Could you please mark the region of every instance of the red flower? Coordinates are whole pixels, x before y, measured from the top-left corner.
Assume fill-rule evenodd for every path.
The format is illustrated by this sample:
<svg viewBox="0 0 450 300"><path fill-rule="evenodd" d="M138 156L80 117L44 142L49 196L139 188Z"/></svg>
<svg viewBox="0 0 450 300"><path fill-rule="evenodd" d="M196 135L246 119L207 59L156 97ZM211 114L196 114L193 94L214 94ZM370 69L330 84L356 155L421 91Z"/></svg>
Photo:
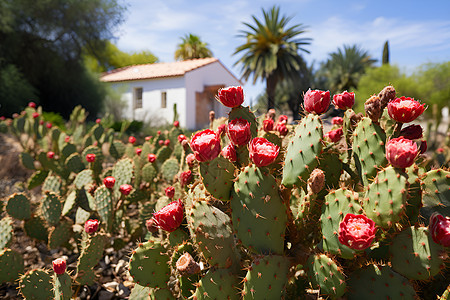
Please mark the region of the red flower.
<svg viewBox="0 0 450 300"><path fill-rule="evenodd" d="M29 102L28 105L28 107L32 108L36 108L36 103L32 102Z"/></svg>
<svg viewBox="0 0 450 300"><path fill-rule="evenodd" d="M109 177L104 178L103 182L106 187L110 189L112 189L114 187L115 183L115 178L111 176L107 176Z"/></svg>
<svg viewBox="0 0 450 300"><path fill-rule="evenodd" d="M121 186L120 184L119 191L125 196L129 195L133 188L130 184L122 184Z"/></svg>
<svg viewBox="0 0 450 300"><path fill-rule="evenodd" d="M423 134L423 131L421 126L419 125L411 125L404 128L400 131L400 136L402 136L406 139L408 139L413 140L422 138Z"/></svg>
<svg viewBox="0 0 450 300"><path fill-rule="evenodd" d="M179 127L179 121L174 121L173 126L177 128Z"/></svg>
<svg viewBox="0 0 450 300"><path fill-rule="evenodd" d="M390 140L386 143L386 157L389 162L393 167L400 168L406 168L412 165L415 159L418 154L417 144L410 140L406 139L402 137L398 137Z"/></svg>
<svg viewBox="0 0 450 300"><path fill-rule="evenodd" d="M243 102L244 100L243 90L241 86L236 86L238 87L230 86L232 87L223 88L218 91L218 95L216 97L217 100L223 104L223 105L231 108L240 106Z"/></svg>
<svg viewBox="0 0 450 300"><path fill-rule="evenodd" d="M166 196L171 199L174 197L175 193L175 188L172 186L170 186L166 188L165 191Z"/></svg>
<svg viewBox="0 0 450 300"><path fill-rule="evenodd" d="M156 159L157 158L155 154L148 154L148 161L151 163L153 163Z"/></svg>
<svg viewBox="0 0 450 300"><path fill-rule="evenodd" d="M166 231L171 232L175 231L181 224L183 219L184 210L184 206L182 201L179 199L176 201L174 201L164 207L153 215L153 219L155 223L155 225L162 229Z"/></svg>
<svg viewBox="0 0 450 300"><path fill-rule="evenodd" d="M223 157L233 162L237 161L237 156L236 152L235 147L234 145L230 143L221 150L221 153Z"/></svg>
<svg viewBox="0 0 450 300"><path fill-rule="evenodd" d="M177 136L179 143L181 143L185 140L187 140L187 137L185 135L181 134Z"/></svg>
<svg viewBox="0 0 450 300"><path fill-rule="evenodd" d="M333 117L332 120L332 124L335 125L343 125L343 118L341 117Z"/></svg>
<svg viewBox="0 0 450 300"><path fill-rule="evenodd" d="M66 260L62 258L58 258L52 261L52 263L54 272L59 275L64 274L66 270Z"/></svg>
<svg viewBox="0 0 450 300"><path fill-rule="evenodd" d="M157 132L157 135L161 135L161 131L159 129Z"/></svg>
<svg viewBox="0 0 450 300"><path fill-rule="evenodd" d="M96 119L96 124L100 124L101 123L101 119L99 118Z"/></svg>
<svg viewBox="0 0 450 300"><path fill-rule="evenodd" d="M90 163L94 162L96 157L96 155L94 154L87 154L86 157L86 161Z"/></svg>
<svg viewBox="0 0 450 300"><path fill-rule="evenodd" d="M142 149L140 148L136 148L136 150L135 151L138 156L140 156L142 152Z"/></svg>
<svg viewBox="0 0 450 300"><path fill-rule="evenodd" d="M266 132L272 131L274 127L274 123L273 119L269 118L263 121L263 130Z"/></svg>
<svg viewBox="0 0 450 300"><path fill-rule="evenodd" d="M345 110L351 108L354 104L355 100L355 96L353 92L350 93L346 91L345 91L341 94L335 94L333 97L333 103L337 109L340 109Z"/></svg>
<svg viewBox="0 0 450 300"><path fill-rule="evenodd" d="M445 247L450 247L450 219L449 217L445 217L435 212L431 215L429 225L429 230L432 236L434 242L441 245Z"/></svg>
<svg viewBox="0 0 450 300"><path fill-rule="evenodd" d="M191 139L190 146L194 153L197 160L203 162L212 160L218 156L221 150L219 137L210 129L205 130L195 133Z"/></svg>
<svg viewBox="0 0 450 300"><path fill-rule="evenodd" d="M286 124L288 120L288 117L285 115L280 115L278 119L278 123L281 123Z"/></svg>
<svg viewBox="0 0 450 300"><path fill-rule="evenodd" d="M95 233L98 229L99 225L99 221L95 219L90 219L85 222L85 227L84 225L85 232L90 234Z"/></svg>
<svg viewBox="0 0 450 300"><path fill-rule="evenodd" d="M183 187L190 183L192 179L192 174L191 170L189 170L187 171L181 172L179 176L180 185Z"/></svg>
<svg viewBox="0 0 450 300"><path fill-rule="evenodd" d="M47 121L46 126L49 130L50 129L52 128L52 123L48 122Z"/></svg>
<svg viewBox="0 0 450 300"><path fill-rule="evenodd" d="M250 158L257 167L263 167L268 165L275 161L279 153L279 146L275 145L264 138L257 137L253 139L250 143L249 148L249 154Z"/></svg>
<svg viewBox="0 0 450 300"><path fill-rule="evenodd" d="M188 164L189 168L192 168L194 164L196 159L194 154L192 153L191 153L187 155L186 158L186 163Z"/></svg>
<svg viewBox="0 0 450 300"><path fill-rule="evenodd" d="M426 140L422 140L419 147L418 151L420 154L424 154L427 150L427 144Z"/></svg>
<svg viewBox="0 0 450 300"><path fill-rule="evenodd" d="M230 140L235 146L242 146L247 145L251 138L250 123L246 120L241 118L237 118L228 123L227 129L227 133Z"/></svg>
<svg viewBox="0 0 450 300"><path fill-rule="evenodd" d="M310 89L305 93L304 98L304 107L307 112L312 113L321 114L325 112L328 108L330 104L331 99L330 98L330 92L328 91L312 90Z"/></svg>
<svg viewBox="0 0 450 300"><path fill-rule="evenodd" d="M285 124L286 123L278 123L276 127L277 130L281 136L286 136L288 132L288 130Z"/></svg>
<svg viewBox="0 0 450 300"><path fill-rule="evenodd" d="M35 119L39 117L39 113L35 112L33 114L32 112L32 117Z"/></svg>
<svg viewBox="0 0 450 300"><path fill-rule="evenodd" d="M164 145L167 146L171 145L170 144L170 140L168 139L167 139L164 141Z"/></svg>
<svg viewBox="0 0 450 300"><path fill-rule="evenodd" d="M339 142L343 134L343 130L341 126L340 128L335 129L328 132L326 135L333 143Z"/></svg>
<svg viewBox="0 0 450 300"><path fill-rule="evenodd" d="M159 140L158 142L160 146L164 145L164 141L163 140Z"/></svg>
<svg viewBox="0 0 450 300"><path fill-rule="evenodd" d="M412 98L402 96L393 100L388 103L388 110L389 116L393 119L398 122L404 123L408 123L414 120L424 112L425 108L424 104L421 104L417 101Z"/></svg>
<svg viewBox="0 0 450 300"><path fill-rule="evenodd" d="M369 247L375 237L376 231L375 222L364 215L356 215L349 213L344 218L339 225L339 234L338 239L340 243L349 247L356 250L363 250Z"/></svg>
<svg viewBox="0 0 450 300"><path fill-rule="evenodd" d="M226 125L224 124L220 124L217 129L216 133L217 137L221 137L225 132L226 128Z"/></svg>
<svg viewBox="0 0 450 300"><path fill-rule="evenodd" d="M50 152L47 152L47 156L49 159L53 159L55 155L56 154L52 151L48 151Z"/></svg>
<svg viewBox="0 0 450 300"><path fill-rule="evenodd" d="M128 140L129 143L134 144L136 142L136 138L134 136L130 136Z"/></svg>

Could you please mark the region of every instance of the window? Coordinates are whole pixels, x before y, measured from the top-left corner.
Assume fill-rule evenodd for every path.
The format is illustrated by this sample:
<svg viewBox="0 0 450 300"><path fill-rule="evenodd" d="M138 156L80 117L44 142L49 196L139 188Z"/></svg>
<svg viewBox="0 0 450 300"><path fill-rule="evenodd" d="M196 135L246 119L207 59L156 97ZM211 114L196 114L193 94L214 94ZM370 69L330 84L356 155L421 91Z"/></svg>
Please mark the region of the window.
<svg viewBox="0 0 450 300"><path fill-rule="evenodd" d="M143 88L135 88L134 91L134 108L142 108L143 106L142 102L143 96Z"/></svg>
<svg viewBox="0 0 450 300"><path fill-rule="evenodd" d="M161 92L161 108L166 108L167 106L167 92Z"/></svg>

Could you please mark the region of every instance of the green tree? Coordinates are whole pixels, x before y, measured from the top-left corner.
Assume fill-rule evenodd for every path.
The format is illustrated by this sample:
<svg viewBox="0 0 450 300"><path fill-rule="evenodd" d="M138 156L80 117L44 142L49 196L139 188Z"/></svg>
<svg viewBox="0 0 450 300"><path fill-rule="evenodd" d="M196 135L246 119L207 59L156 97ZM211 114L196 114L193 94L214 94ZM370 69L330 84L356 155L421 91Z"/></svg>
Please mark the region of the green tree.
<svg viewBox="0 0 450 300"><path fill-rule="evenodd" d="M206 42L201 41L200 37L196 35L190 33L185 35L185 36L181 38L182 42L178 44L175 53L175 60L184 60L202 58L212 57L213 55Z"/></svg>
<svg viewBox="0 0 450 300"><path fill-rule="evenodd" d="M302 46L310 44L310 38L303 38L298 37L306 32L302 24L298 24L288 27L288 24L293 17L280 16L279 7L274 6L268 11L262 9L263 17L263 21L258 20L254 15L252 17L255 24L243 23L247 28L247 30L242 30L239 36L245 38L246 42L237 48L233 55L242 54L242 56L234 65L241 64L242 79L247 80L252 74L254 83L259 79L266 81L267 104L268 109L274 108L275 102L275 90L278 82L284 79L297 77L299 71L302 71L303 60L298 51L309 52Z"/></svg>

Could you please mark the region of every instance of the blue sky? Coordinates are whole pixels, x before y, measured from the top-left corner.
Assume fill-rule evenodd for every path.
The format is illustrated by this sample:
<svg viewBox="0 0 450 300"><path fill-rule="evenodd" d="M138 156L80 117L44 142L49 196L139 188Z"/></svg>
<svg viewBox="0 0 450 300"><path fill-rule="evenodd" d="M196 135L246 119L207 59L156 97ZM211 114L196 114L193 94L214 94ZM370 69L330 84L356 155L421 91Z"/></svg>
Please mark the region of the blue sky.
<svg viewBox="0 0 450 300"><path fill-rule="evenodd" d="M327 58L329 54L345 44L351 45L356 44L368 51L372 57L380 61L384 42L389 39L391 63L395 64L408 73L421 64L429 62L441 62L450 60L450 0L428 1L389 1L307 0L280 0L276 1L232 0L225 1L203 0L130 0L124 2L127 6L124 23L118 28L116 45L123 51L135 51L148 50L155 54L162 62L171 62L177 45L185 34L190 33L200 36L203 41L208 43L213 55L221 60L236 76L240 77L240 66L233 66L240 56L231 55L245 40L237 36L245 27L242 22L252 22L251 16L255 15L258 19L262 18L261 8L268 10L275 4L279 5L281 14L292 16L291 25L301 23L307 26L308 32L303 35L312 39L311 45L306 48L312 53L303 55L309 63L314 61L316 67ZM244 86L246 100L254 99L264 88L264 84L259 82L255 86L250 79Z"/></svg>

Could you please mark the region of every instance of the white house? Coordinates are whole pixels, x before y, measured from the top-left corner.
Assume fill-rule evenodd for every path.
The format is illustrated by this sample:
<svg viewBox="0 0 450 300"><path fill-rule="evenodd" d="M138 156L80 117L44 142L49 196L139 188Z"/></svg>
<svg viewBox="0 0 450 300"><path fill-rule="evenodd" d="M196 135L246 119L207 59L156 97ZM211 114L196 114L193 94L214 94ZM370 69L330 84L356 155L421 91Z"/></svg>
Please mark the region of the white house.
<svg viewBox="0 0 450 300"><path fill-rule="evenodd" d="M190 129L198 129L207 127L209 123L209 111L214 110L217 117L225 116L230 110L214 99L218 89L228 86L243 85L217 58L205 58L167 63L159 63L129 66L104 73L99 80L108 82L119 91L123 91L122 98L129 104L123 117L130 119L148 121L155 125L163 123L172 123L174 114L174 103L178 112L180 125Z"/></svg>

